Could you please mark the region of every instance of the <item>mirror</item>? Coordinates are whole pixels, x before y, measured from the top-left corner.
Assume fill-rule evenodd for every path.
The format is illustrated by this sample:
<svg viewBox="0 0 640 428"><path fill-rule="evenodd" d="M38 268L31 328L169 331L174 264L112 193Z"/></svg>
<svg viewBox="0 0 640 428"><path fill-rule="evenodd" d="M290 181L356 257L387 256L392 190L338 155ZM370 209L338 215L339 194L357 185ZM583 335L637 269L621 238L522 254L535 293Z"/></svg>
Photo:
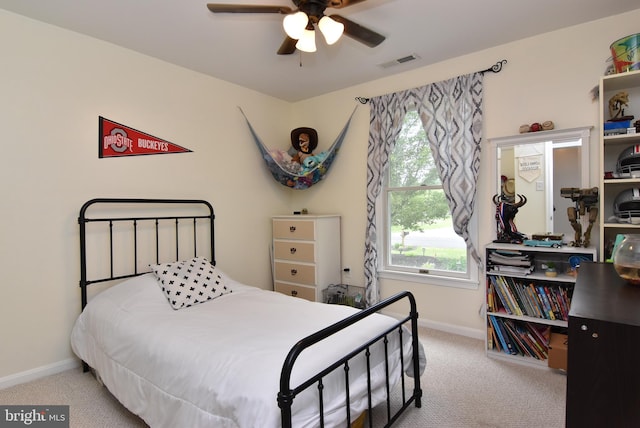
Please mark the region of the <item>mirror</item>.
<svg viewBox="0 0 640 428"><path fill-rule="evenodd" d="M560 188L589 188L589 140L591 126L571 129L535 132L491 139L495 163L495 194L515 199L516 204L520 199L518 195L526 197L526 203L519 208L514 220L517 230L530 238L534 234L543 234L547 233L562 234L565 242L574 241L574 231L568 218L567 208L575 206L575 202L569 197L562 197Z"/></svg>

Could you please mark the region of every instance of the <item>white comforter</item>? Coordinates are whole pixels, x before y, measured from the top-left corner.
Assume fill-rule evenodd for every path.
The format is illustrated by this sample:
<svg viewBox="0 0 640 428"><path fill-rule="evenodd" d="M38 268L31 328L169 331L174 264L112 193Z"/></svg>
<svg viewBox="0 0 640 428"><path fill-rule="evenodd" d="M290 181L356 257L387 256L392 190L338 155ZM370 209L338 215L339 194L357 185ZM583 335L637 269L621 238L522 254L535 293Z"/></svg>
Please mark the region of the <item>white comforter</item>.
<svg viewBox="0 0 640 428"><path fill-rule="evenodd" d="M72 331L71 342L74 353L96 370L109 390L130 410L141 417L152 427L243 427L280 427L280 410L277 404L280 372L287 353L298 340L355 312L354 308L310 302L241 284L225 276L226 283L234 292L205 303L177 311L171 308L151 274L145 274L112 287L93 298L78 319ZM342 356L356 344L373 337L396 320L377 314L301 354L293 371L292 387ZM326 427L336 426L346 421L343 370L339 369L339 380L325 379L324 399ZM293 400L293 427L318 427L317 389L313 387ZM355 363L350 370L352 419L367 407L366 377ZM374 405L385 399L383 356L377 351L372 358L374 394ZM390 345L394 384L399 377L399 354L394 333ZM404 336L405 365L409 365L411 350L409 335Z"/></svg>

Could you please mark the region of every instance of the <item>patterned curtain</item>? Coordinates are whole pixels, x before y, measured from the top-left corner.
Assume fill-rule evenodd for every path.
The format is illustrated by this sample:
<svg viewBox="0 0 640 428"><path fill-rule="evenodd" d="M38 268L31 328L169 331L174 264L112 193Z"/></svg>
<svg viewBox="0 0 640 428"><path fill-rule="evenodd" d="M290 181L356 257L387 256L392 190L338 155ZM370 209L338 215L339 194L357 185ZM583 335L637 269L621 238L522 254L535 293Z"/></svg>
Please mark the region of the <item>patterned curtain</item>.
<svg viewBox="0 0 640 428"><path fill-rule="evenodd" d="M367 302L370 306L381 300L377 279L378 259L376 217L376 201L380 194L384 176L388 168L389 158L402 127L406 112L415 109L421 118L450 208L455 232L464 239L473 258L480 263L479 253L470 237L468 228L475 204L476 186L479 171L482 124L482 112L483 72L477 72L417 88L376 97L371 99L370 132L368 143L367 178L367 222L365 242L365 262L366 292Z"/></svg>

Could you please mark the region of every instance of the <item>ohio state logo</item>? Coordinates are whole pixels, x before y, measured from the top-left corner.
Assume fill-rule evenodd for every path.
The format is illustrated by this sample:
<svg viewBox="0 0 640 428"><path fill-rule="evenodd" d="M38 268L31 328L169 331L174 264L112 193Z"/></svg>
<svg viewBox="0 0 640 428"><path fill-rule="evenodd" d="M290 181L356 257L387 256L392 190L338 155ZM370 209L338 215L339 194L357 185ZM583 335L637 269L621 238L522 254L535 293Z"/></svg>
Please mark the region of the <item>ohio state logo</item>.
<svg viewBox="0 0 640 428"><path fill-rule="evenodd" d="M118 153L125 152L128 148L131 153L133 150L133 140L127 137L126 132L122 129L118 128L114 128L109 135L104 137L104 149L110 148L114 151Z"/></svg>

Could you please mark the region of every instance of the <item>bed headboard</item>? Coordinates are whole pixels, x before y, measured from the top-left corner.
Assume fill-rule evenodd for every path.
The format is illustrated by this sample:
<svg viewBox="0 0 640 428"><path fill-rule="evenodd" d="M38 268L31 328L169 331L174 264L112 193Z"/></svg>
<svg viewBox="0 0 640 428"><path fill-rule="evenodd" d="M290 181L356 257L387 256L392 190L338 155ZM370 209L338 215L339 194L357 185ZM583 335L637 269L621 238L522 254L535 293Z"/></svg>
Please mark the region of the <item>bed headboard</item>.
<svg viewBox="0 0 640 428"><path fill-rule="evenodd" d="M81 206L78 219L80 231L80 282L83 310L87 303L87 289L88 285L129 278L150 272L149 265L175 261L193 257L205 257L215 265L214 233L214 211L212 205L205 200L179 199L95 198L88 201Z"/></svg>

